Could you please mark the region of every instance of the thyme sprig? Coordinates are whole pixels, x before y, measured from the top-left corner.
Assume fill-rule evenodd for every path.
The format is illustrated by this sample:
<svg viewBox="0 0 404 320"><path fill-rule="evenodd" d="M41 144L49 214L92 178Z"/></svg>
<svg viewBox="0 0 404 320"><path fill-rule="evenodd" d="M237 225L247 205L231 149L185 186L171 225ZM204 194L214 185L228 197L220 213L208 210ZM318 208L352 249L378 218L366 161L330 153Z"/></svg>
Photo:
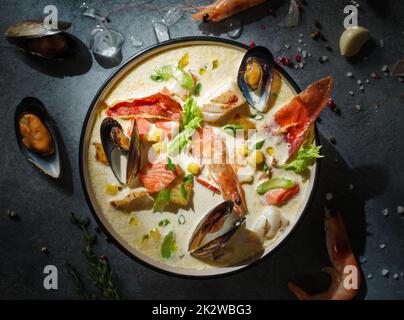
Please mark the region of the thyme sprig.
<svg viewBox="0 0 404 320"><path fill-rule="evenodd" d="M65 264L65 268L67 273L73 280L75 286L75 290L79 297L86 300L94 300L96 299L96 295L94 293L90 292L85 288L84 284L78 275L76 270L70 263L66 262Z"/></svg>
<svg viewBox="0 0 404 320"><path fill-rule="evenodd" d="M105 256L98 257L93 250L93 246L96 241L96 235L90 234L88 228L91 219L78 217L71 211L70 221L75 225L82 230L83 234L83 238L85 243L85 247L82 251L88 263L90 277L96 286L101 292L104 297L110 299L121 299L120 295L116 285L113 280L113 273L108 261ZM76 286L78 284L76 281Z"/></svg>

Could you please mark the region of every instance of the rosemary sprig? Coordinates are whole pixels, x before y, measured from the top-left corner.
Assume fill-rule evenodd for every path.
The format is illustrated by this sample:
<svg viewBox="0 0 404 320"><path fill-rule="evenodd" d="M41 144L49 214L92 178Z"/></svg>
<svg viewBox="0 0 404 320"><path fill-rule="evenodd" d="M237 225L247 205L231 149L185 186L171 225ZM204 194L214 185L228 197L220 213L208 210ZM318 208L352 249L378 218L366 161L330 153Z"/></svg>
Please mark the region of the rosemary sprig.
<svg viewBox="0 0 404 320"><path fill-rule="evenodd" d="M94 300L96 299L96 295L92 292L88 292L85 287L84 284L78 275L76 270L70 263L66 262L65 264L65 268L68 275L72 278L75 285L76 292L82 299L89 300Z"/></svg>
<svg viewBox="0 0 404 320"><path fill-rule="evenodd" d="M88 227L90 223L90 218L84 218L78 217L71 211L70 221L75 225L82 230L85 246L82 251L88 263L89 269L89 273L92 280L97 287L101 292L104 297L110 299L121 299L120 295L112 277L113 273L109 265L108 261L105 256L99 257L96 256L93 250L93 246L96 240L96 236L88 232Z"/></svg>

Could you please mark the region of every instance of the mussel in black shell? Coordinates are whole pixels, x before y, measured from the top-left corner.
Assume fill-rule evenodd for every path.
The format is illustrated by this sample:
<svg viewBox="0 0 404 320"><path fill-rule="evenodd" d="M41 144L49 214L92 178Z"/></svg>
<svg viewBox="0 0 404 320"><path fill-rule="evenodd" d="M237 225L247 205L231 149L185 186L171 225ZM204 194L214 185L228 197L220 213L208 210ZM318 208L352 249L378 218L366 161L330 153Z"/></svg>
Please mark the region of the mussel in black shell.
<svg viewBox="0 0 404 320"><path fill-rule="evenodd" d="M189 244L189 251L193 257L206 258L214 255L217 250L224 246L226 242L230 239L243 223L245 221L245 217L241 217L233 212L234 204L232 201L225 201L215 207L202 219L196 228Z"/></svg>
<svg viewBox="0 0 404 320"><path fill-rule="evenodd" d="M274 59L270 51L266 47L258 46L248 50L243 58L239 69L238 78L238 83L239 87L250 106L260 112L266 112L268 107L275 63Z"/></svg>
<svg viewBox="0 0 404 320"><path fill-rule="evenodd" d="M20 102L15 111L15 128L17 139L20 149L27 159L42 172L57 180L61 175L61 162L58 138L56 131L56 127L55 123L40 100L32 97L27 97Z"/></svg>
<svg viewBox="0 0 404 320"><path fill-rule="evenodd" d="M25 20L13 25L6 30L5 36L9 42L26 52L49 59L63 59L69 56L73 53L75 45L71 37L66 33L64 31L71 27L71 23L59 20L57 28L51 28L43 25L43 20Z"/></svg>
<svg viewBox="0 0 404 320"><path fill-rule="evenodd" d="M134 183L140 168L141 156L141 151L140 140L136 124L133 125L132 133L130 139L126 136L119 122L109 117L103 120L100 129L100 135L103 148L107 159L112 171L117 179L122 184L133 185Z"/></svg>

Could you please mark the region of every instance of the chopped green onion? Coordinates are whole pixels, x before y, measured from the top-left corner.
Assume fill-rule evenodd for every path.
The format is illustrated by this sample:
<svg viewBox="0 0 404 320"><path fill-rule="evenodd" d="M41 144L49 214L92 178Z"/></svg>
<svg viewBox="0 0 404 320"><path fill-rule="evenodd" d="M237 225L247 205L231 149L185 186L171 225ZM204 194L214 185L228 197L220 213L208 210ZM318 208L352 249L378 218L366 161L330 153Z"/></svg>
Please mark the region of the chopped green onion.
<svg viewBox="0 0 404 320"><path fill-rule="evenodd" d="M219 67L219 60L213 60L212 63L212 69L215 69Z"/></svg>
<svg viewBox="0 0 404 320"><path fill-rule="evenodd" d="M171 222L167 219L163 219L165 220L161 220L158 225L161 227L165 227L166 226Z"/></svg>
<svg viewBox="0 0 404 320"><path fill-rule="evenodd" d="M257 193L261 195L266 193L267 191L280 188L283 189L289 189L293 187L295 183L291 180L283 178L272 178L258 185L256 189Z"/></svg>
<svg viewBox="0 0 404 320"><path fill-rule="evenodd" d="M199 83L195 86L194 90L194 94L195 96L199 96L200 94L200 92L202 88L202 85L203 84Z"/></svg>
<svg viewBox="0 0 404 320"><path fill-rule="evenodd" d="M258 113L250 115L250 119L251 118L255 120L261 120L265 117L261 114Z"/></svg>
<svg viewBox="0 0 404 320"><path fill-rule="evenodd" d="M244 129L244 126L240 124L228 124L222 128L224 129L224 130L229 132L234 135L234 133L235 135L237 130Z"/></svg>
<svg viewBox="0 0 404 320"><path fill-rule="evenodd" d="M170 258L172 254L172 253L176 251L176 244L175 235L172 230L165 236L161 246L161 256L164 258Z"/></svg>
<svg viewBox="0 0 404 320"><path fill-rule="evenodd" d="M185 224L185 216L181 214L178 219L178 223L181 225Z"/></svg>
<svg viewBox="0 0 404 320"><path fill-rule="evenodd" d="M263 164L263 169L264 173L268 176L270 175L271 167L266 163Z"/></svg>
<svg viewBox="0 0 404 320"><path fill-rule="evenodd" d="M265 142L265 140L262 140L258 142L253 145L251 149L253 150L257 150L261 149L263 145Z"/></svg>
<svg viewBox="0 0 404 320"><path fill-rule="evenodd" d="M167 164L170 171L175 172L176 172L176 170L175 166L172 161L168 156L167 159Z"/></svg>

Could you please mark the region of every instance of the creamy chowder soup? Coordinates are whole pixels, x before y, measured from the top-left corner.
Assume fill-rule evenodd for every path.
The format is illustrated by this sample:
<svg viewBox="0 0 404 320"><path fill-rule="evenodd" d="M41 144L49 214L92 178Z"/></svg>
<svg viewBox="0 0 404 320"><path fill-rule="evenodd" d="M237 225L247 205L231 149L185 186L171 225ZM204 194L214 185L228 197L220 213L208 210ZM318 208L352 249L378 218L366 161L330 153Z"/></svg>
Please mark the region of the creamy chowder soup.
<svg viewBox="0 0 404 320"><path fill-rule="evenodd" d="M204 45L188 45L164 51L150 57L127 72L109 91L102 103L98 104L97 117L93 126L88 151L89 181L101 214L126 245L157 262L172 267L198 270L243 265L259 257L269 248L274 247L294 225L304 209L312 187L315 164L314 157L302 168L297 168L296 160L304 146L292 158L290 152L291 144L274 121L275 114L296 96L296 92L284 77L275 69L273 73L269 99L266 109L259 112L248 105L237 83L239 67L246 52L244 49L227 46L208 44ZM141 143L141 159L140 170L132 184L120 183L112 171L103 151L100 130L101 123L110 116L121 125L123 132L129 139L136 125ZM225 200L233 200L226 196L226 188L233 190L242 187L237 194L244 201L234 200L234 211L245 220L233 235L212 254L203 257L192 254L190 244L201 221L208 212ZM191 135L208 131L210 136L222 138L223 154L232 155L226 163L213 166L196 157L192 148L194 140ZM221 171L224 167L236 179L230 182L215 178L213 170ZM305 148L314 148L311 128L305 138ZM175 142L182 146L176 153L169 153ZM183 139L175 140L178 134L182 134Z"/></svg>

